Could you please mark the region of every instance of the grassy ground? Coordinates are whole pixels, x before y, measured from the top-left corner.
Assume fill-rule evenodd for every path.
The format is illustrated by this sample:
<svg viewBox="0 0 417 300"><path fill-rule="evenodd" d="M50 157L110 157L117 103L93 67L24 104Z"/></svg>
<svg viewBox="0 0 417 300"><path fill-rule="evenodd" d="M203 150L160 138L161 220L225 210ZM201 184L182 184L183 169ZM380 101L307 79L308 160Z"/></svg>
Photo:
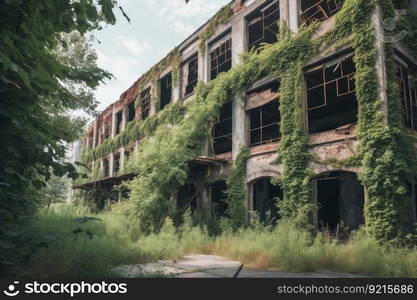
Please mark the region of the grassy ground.
<svg viewBox="0 0 417 300"><path fill-rule="evenodd" d="M111 268L121 264L135 264L164 259L174 259L190 253L215 254L238 260L251 268L273 268L285 271L311 271L325 269L374 276L417 277L417 249L406 249L381 247L377 243L360 232L355 233L348 242L342 243L320 236L313 239L305 232L297 230L289 224L281 223L274 227L257 225L235 232L228 230L226 225L221 235L209 236L206 230L192 225L190 218L186 218L183 226L176 229L171 221L167 221L159 234L143 236L136 240L131 240L126 219L116 214L107 213L93 216L99 220L84 218L85 212L77 210L69 206L62 206L49 210L42 210L35 221L29 225L24 235L30 237L27 243L22 247L21 252L26 253L25 260L19 263L16 269L17 274L38 277L60 276L64 277L99 277L112 276Z"/></svg>

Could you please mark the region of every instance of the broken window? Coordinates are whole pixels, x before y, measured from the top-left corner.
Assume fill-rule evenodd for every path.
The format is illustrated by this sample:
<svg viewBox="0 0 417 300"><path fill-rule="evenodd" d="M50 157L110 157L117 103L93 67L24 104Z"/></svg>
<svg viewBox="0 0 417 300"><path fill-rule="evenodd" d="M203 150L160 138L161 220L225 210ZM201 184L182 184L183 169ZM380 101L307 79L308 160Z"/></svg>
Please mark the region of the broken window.
<svg viewBox="0 0 417 300"><path fill-rule="evenodd" d="M161 110L167 105L171 102L172 94L172 77L171 72L168 74L160 80L160 108Z"/></svg>
<svg viewBox="0 0 417 300"><path fill-rule="evenodd" d="M344 0L301 0L301 11L300 18L302 24L310 24L315 21L322 21L329 18L337 13L343 6Z"/></svg>
<svg viewBox="0 0 417 300"><path fill-rule="evenodd" d="M231 57L232 53L231 46L231 39L229 39L216 48L211 52L210 53L210 79L212 80L216 78L219 74L223 72L227 72L232 66L232 62Z"/></svg>
<svg viewBox="0 0 417 300"><path fill-rule="evenodd" d="M220 108L219 118L217 123L214 125L213 132L213 150L215 154L219 154L228 152L232 151L232 126L233 128L232 121L232 102L228 102Z"/></svg>
<svg viewBox="0 0 417 300"><path fill-rule="evenodd" d="M110 172L109 166L109 162L107 158L103 159L103 176L105 177L109 177L109 170Z"/></svg>
<svg viewBox="0 0 417 300"><path fill-rule="evenodd" d="M116 116L116 133L115 133L116 135L120 133L122 130L122 111L118 111L120 112L117 112L115 118Z"/></svg>
<svg viewBox="0 0 417 300"><path fill-rule="evenodd" d="M193 183L189 183L184 185L179 189L179 190L177 194L177 208L181 211L185 211L190 208L193 211L197 209L197 191L194 184Z"/></svg>
<svg viewBox="0 0 417 300"><path fill-rule="evenodd" d="M309 132L314 133L321 132L337 128L344 125L356 123L358 108L355 92L355 84L354 80L355 68L352 55L350 57L315 68L307 72L305 76L307 91L307 102L308 116Z"/></svg>
<svg viewBox="0 0 417 300"><path fill-rule="evenodd" d="M187 64L188 75L187 76L187 84L185 88L185 96L191 94L194 90L198 82L198 57L196 54Z"/></svg>
<svg viewBox="0 0 417 300"><path fill-rule="evenodd" d="M226 200L225 202L226 196L225 192L227 188L226 182L223 180L215 182L211 186L211 198L213 209L214 215L217 217L225 217L227 216L227 212L228 206Z"/></svg>
<svg viewBox="0 0 417 300"><path fill-rule="evenodd" d="M108 139L111 135L111 127L107 122L104 126L104 139Z"/></svg>
<svg viewBox="0 0 417 300"><path fill-rule="evenodd" d="M363 213L364 205L364 194L363 189L358 180L356 174L349 172L331 172L315 179L315 191L318 207L317 221L319 229L326 229L331 234L337 237L341 236L343 230L349 231L357 228L364 223L364 217Z"/></svg>
<svg viewBox="0 0 417 300"><path fill-rule="evenodd" d="M146 119L149 116L151 108L151 87L149 87L141 92L140 96L141 104L141 116L142 120Z"/></svg>
<svg viewBox="0 0 417 300"><path fill-rule="evenodd" d="M127 122L130 122L134 120L136 115L135 103L136 102L132 101L128 104L128 111L127 116L128 114Z"/></svg>
<svg viewBox="0 0 417 300"><path fill-rule="evenodd" d="M402 104L402 110L405 126L414 130L417 130L417 74L412 74L409 68L405 66L397 61L397 78L399 87Z"/></svg>
<svg viewBox="0 0 417 300"><path fill-rule="evenodd" d="M113 175L116 176L120 169L120 153L116 153L115 155L114 153L113 160Z"/></svg>
<svg viewBox="0 0 417 300"><path fill-rule="evenodd" d="M281 187L277 185L272 184L270 177L265 177L258 180L253 183L253 208L257 213L260 219L268 224L275 223L279 217L277 204L279 200L283 198L283 191Z"/></svg>
<svg viewBox="0 0 417 300"><path fill-rule="evenodd" d="M278 23L280 16L280 10L278 1L274 1L274 2L258 10L248 18L248 45L250 50L253 48L258 48L261 43L275 43L277 40L277 35L279 31Z"/></svg>
<svg viewBox="0 0 417 300"><path fill-rule="evenodd" d="M250 145L252 146L276 142L280 139L280 120L279 105L279 101L275 100L263 106L250 110Z"/></svg>

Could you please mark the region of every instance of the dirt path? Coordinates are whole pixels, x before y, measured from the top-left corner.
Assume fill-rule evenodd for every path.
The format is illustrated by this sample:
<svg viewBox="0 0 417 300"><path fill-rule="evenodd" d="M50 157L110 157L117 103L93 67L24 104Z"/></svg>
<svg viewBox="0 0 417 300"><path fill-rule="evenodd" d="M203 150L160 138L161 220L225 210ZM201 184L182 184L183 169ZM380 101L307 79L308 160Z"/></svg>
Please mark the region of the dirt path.
<svg viewBox="0 0 417 300"><path fill-rule="evenodd" d="M188 255L177 261L159 261L155 263L151 263L140 265L126 265L118 267L113 270L122 277L142 277L161 276L181 278L231 278L235 275L241 264L237 261L228 260L222 257L213 255ZM254 270L243 268L239 273L237 278L348 278L363 277L358 275L326 271L298 273L296 272L286 272L263 270Z"/></svg>

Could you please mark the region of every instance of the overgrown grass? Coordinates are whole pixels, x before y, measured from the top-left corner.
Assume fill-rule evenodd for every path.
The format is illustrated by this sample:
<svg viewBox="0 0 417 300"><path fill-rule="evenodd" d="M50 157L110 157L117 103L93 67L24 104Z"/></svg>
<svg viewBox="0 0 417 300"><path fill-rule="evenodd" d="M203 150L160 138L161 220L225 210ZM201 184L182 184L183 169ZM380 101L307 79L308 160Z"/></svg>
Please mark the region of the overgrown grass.
<svg viewBox="0 0 417 300"><path fill-rule="evenodd" d="M182 227L175 228L171 220L167 219L160 233L140 237L136 240L131 240L125 217L114 213L105 213L93 216L101 220L91 220L81 219L85 212L62 206L58 209L42 210L35 221L29 226L26 233L36 238L38 245L32 249L32 253L26 263L20 266L19 274L40 277L56 276L77 277L94 277L113 276L110 270L116 265L141 263L163 259L176 259L186 254L199 253L220 255L240 261L250 268L268 269L270 268L285 271L305 271L328 270L382 277L417 277L417 249L384 247L368 237L361 230L353 234L349 241L341 243L322 235L312 238L308 233L296 229L293 225L281 222L276 226L263 226L259 224L234 232L223 222L223 232L216 236L210 236L204 226L194 226L190 215L186 213ZM47 246L38 244L44 242Z"/></svg>

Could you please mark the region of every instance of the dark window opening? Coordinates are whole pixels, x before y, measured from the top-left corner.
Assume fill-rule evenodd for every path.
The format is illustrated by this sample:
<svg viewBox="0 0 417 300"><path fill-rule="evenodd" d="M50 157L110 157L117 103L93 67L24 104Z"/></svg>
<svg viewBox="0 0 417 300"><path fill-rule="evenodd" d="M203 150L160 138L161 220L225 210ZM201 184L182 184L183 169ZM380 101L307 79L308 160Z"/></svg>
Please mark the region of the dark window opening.
<svg viewBox="0 0 417 300"><path fill-rule="evenodd" d="M211 52L210 53L210 79L212 80L216 78L219 74L223 72L227 72L232 66L232 62L231 58L232 52L231 47L231 39L229 39Z"/></svg>
<svg viewBox="0 0 417 300"><path fill-rule="evenodd" d="M319 177L315 180L317 197L318 211L318 226L320 230L327 229L329 233L335 236L340 237L344 231L348 232L357 228L364 223L364 217L363 213L364 205L364 196L363 189L354 173L346 172L331 172Z"/></svg>
<svg viewBox="0 0 417 300"><path fill-rule="evenodd" d="M141 116L142 120L146 119L149 116L151 108L151 87L148 88L141 92L140 96L141 102Z"/></svg>
<svg viewBox="0 0 417 300"><path fill-rule="evenodd" d="M279 218L279 214L277 205L279 201L283 198L283 191L281 187L277 185L272 184L271 180L272 178L267 177L257 180L253 185L253 207L262 221L268 224L274 224Z"/></svg>
<svg viewBox="0 0 417 300"><path fill-rule="evenodd" d="M233 128L232 119L232 102L228 102L220 108L219 118L217 123L214 125L213 132L213 150L215 154L219 154L228 152L232 151L232 126Z"/></svg>
<svg viewBox="0 0 417 300"><path fill-rule="evenodd" d="M326 131L337 128L344 125L352 124L357 122L358 105L355 93L355 81L354 83L355 67L352 56L329 66L325 66L309 72L305 76L307 91L307 102L308 116L309 132L314 133Z"/></svg>
<svg viewBox="0 0 417 300"><path fill-rule="evenodd" d="M222 181L218 181L212 184L211 187L211 198L213 209L214 215L217 217L226 217L227 215L228 206L226 200L226 194L225 194L227 187L226 183L223 179Z"/></svg>
<svg viewBox="0 0 417 300"><path fill-rule="evenodd" d="M402 110L403 118L405 126L414 130L417 130L417 74L413 74L410 70L398 62L397 63L397 77L400 94L402 105Z"/></svg>
<svg viewBox="0 0 417 300"><path fill-rule="evenodd" d="M111 127L110 125L106 123L104 127L104 140L107 139L111 136Z"/></svg>
<svg viewBox="0 0 417 300"><path fill-rule="evenodd" d="M190 208L192 212L193 211L197 210L197 192L194 184L190 183L187 184L183 185L179 190L177 194L177 207L181 212L185 211Z"/></svg>
<svg viewBox="0 0 417 300"><path fill-rule="evenodd" d="M113 156L113 174L114 176L117 175L117 174L120 170L120 153L118 153Z"/></svg>
<svg viewBox="0 0 417 300"><path fill-rule="evenodd" d="M109 177L109 171L110 171L109 167L109 163L108 159L103 159L103 173L104 177Z"/></svg>
<svg viewBox="0 0 417 300"><path fill-rule="evenodd" d="M93 136L93 134L89 134L88 139L88 145L89 147L93 147L94 134Z"/></svg>
<svg viewBox="0 0 417 300"><path fill-rule="evenodd" d="M337 13L343 6L344 0L301 0L301 11L300 18L302 24L310 24L315 21L322 21L329 18Z"/></svg>
<svg viewBox="0 0 417 300"><path fill-rule="evenodd" d="M191 59L188 63L187 65L188 71L187 80L187 84L185 88L185 94L186 96L192 93L194 90L198 82L198 57L196 54L195 58Z"/></svg>
<svg viewBox="0 0 417 300"><path fill-rule="evenodd" d="M136 113L135 102L133 101L128 104L128 115L127 122L130 122L134 120L135 119Z"/></svg>
<svg viewBox="0 0 417 300"><path fill-rule="evenodd" d="M248 20L248 42L250 51L253 48L257 49L261 43L273 43L277 42L277 35L279 31L279 27L278 23L280 16L280 10L278 1L274 1L274 2L265 7L262 8L255 12Z"/></svg>
<svg viewBox="0 0 417 300"><path fill-rule="evenodd" d="M122 111L118 111L120 112L117 112L115 118L116 116L116 135L120 133L122 130Z"/></svg>
<svg viewBox="0 0 417 300"><path fill-rule="evenodd" d="M279 101L273 101L265 105L251 110L250 111L250 145L252 146L276 142L280 139L280 122Z"/></svg>
<svg viewBox="0 0 417 300"><path fill-rule="evenodd" d="M171 72L168 74L160 80L160 108L161 110L172 101L172 77Z"/></svg>
<svg viewBox="0 0 417 300"><path fill-rule="evenodd" d="M124 163L126 166L126 164L129 159L131 152L126 150L125 152L124 150Z"/></svg>

